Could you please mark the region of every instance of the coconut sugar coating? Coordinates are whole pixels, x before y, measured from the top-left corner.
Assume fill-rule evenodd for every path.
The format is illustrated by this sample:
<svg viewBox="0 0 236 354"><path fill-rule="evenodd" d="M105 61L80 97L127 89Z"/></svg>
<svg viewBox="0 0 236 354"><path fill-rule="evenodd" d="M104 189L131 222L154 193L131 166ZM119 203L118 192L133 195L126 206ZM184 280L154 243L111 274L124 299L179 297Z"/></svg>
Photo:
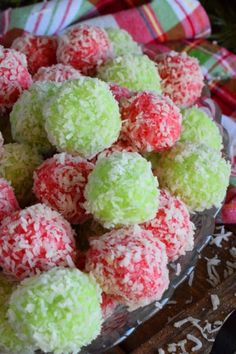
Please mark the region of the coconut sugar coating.
<svg viewBox="0 0 236 354"><path fill-rule="evenodd" d="M34 354L34 348L30 345L19 338L16 334L7 318L8 304L10 296L16 287L16 282L14 282L10 279L1 273L0 276L0 352L6 354L23 354L21 353L28 354Z"/></svg>
<svg viewBox="0 0 236 354"><path fill-rule="evenodd" d="M4 178L10 182L15 192L16 197L20 204L25 204L29 199L31 195L31 190L33 183L33 173L37 166L38 166L42 163L42 159L36 150L24 144L12 143L4 145L4 151L3 155L0 160L0 177Z"/></svg>
<svg viewBox="0 0 236 354"><path fill-rule="evenodd" d="M0 223L7 216L11 214L13 212L19 209L19 205L15 196L14 191L9 182L2 178L0 178Z"/></svg>
<svg viewBox="0 0 236 354"><path fill-rule="evenodd" d="M113 153L116 152L137 152L137 149L133 146L131 145L129 141L120 139L118 139L115 143L111 145L111 147L104 150L96 156L95 155L94 159L91 161L95 163L98 159L102 158L107 157Z"/></svg>
<svg viewBox="0 0 236 354"><path fill-rule="evenodd" d="M121 116L124 121L122 125L122 135L131 142L132 145L142 152L156 152L165 150L170 148L173 146L180 136L181 130L182 116L178 108L170 99L153 92L142 92L135 95L128 100L124 101L121 107Z"/></svg>
<svg viewBox="0 0 236 354"><path fill-rule="evenodd" d="M101 289L90 275L83 273L77 269L66 269L61 267L57 267L49 271L33 277L24 280L12 294L10 300L8 315L10 322L14 328L19 337L26 341L35 345L45 353L51 352L59 354L65 354L78 353L82 346L87 345L100 334L102 322L101 305Z"/></svg>
<svg viewBox="0 0 236 354"><path fill-rule="evenodd" d="M37 273L41 271L45 271L55 266L66 266L72 267L76 258L76 254L74 233L69 223L57 212L52 210L47 206L43 204L37 204L23 210L17 211L3 220L0 229L0 265L5 273L13 276L18 279L24 279L24 278Z"/></svg>
<svg viewBox="0 0 236 354"><path fill-rule="evenodd" d="M122 56L109 60L103 65L99 68L98 73L98 77L103 80L109 82L118 84L118 85L126 87L131 90L136 91L141 91L148 90L161 93L160 81L160 77L157 70L156 64L152 61L145 55L138 55L128 54L123 56Z"/></svg>
<svg viewBox="0 0 236 354"><path fill-rule="evenodd" d="M36 73L40 67L50 66L51 65L56 64L57 61L56 57L57 41L57 37L47 36L38 36L34 34L29 33L25 33L24 35L19 37L14 40L11 46L14 49L26 55L29 70L32 75Z"/></svg>
<svg viewBox="0 0 236 354"><path fill-rule="evenodd" d="M18 52L12 49L7 49L0 46L0 111L3 112L6 108L10 108L15 102L24 89L28 89L32 83L32 79L29 73L27 68L27 64L25 55Z"/></svg>
<svg viewBox="0 0 236 354"><path fill-rule="evenodd" d="M110 89L114 97L118 102L119 103L121 103L123 99L127 99L131 97L133 94L133 92L128 89L128 88L120 86L114 83L110 83L112 84L109 84Z"/></svg>
<svg viewBox="0 0 236 354"><path fill-rule="evenodd" d="M194 104L201 95L202 89L204 85L204 80L198 60L189 56L185 53L179 53L173 51L161 55L156 58L158 65L158 71L161 78L162 79L161 84L163 94L171 98L174 103L180 107L188 107Z"/></svg>
<svg viewBox="0 0 236 354"><path fill-rule="evenodd" d="M90 272L95 278L105 293L115 296L118 301L128 306L130 311L137 309L139 307L147 305L154 301L159 300L169 284L169 280L167 266L167 258L164 244L155 238L151 232L140 228L136 225L131 227L112 231L104 235L97 239L90 240L90 249L88 250L86 262L86 270Z"/></svg>
<svg viewBox="0 0 236 354"><path fill-rule="evenodd" d="M48 67L41 67L33 77L34 82L35 81L48 81L61 82L65 81L69 79L76 79L80 78L81 74L80 74L79 70L74 69L72 66L68 65L64 65L59 63Z"/></svg>
<svg viewBox="0 0 236 354"><path fill-rule="evenodd" d="M86 208L104 227L109 228L120 225L130 225L143 222L151 219L155 216L158 206L158 200L159 192L157 179L153 176L150 163L137 153L127 152L115 152L109 156L99 159L88 179L88 183L85 188Z"/></svg>
<svg viewBox="0 0 236 354"><path fill-rule="evenodd" d="M32 85L28 91L24 91L13 107L13 109L10 115L11 130L13 139L18 142L27 144L32 147L36 148L40 153L47 153L52 150L52 146L49 141L45 129L45 121L43 113L43 109L45 102L56 93L60 85L52 82L37 82Z"/></svg>
<svg viewBox="0 0 236 354"><path fill-rule="evenodd" d="M106 28L106 31L111 42L113 55L115 57L124 55L128 53L137 55L142 54L142 52L141 48L138 44L138 43L134 41L130 34L126 31L122 29L118 28Z"/></svg>
<svg viewBox="0 0 236 354"><path fill-rule="evenodd" d="M84 195L84 190L88 177L95 165L80 157L74 157L66 153L62 153L53 156L52 158L46 160L36 170L34 174L34 183L33 190L36 196L39 201L46 204L59 212L71 223L76 224L83 222L88 218L88 213L87 215L83 205L85 200Z"/></svg>
<svg viewBox="0 0 236 354"><path fill-rule="evenodd" d="M219 151L221 150L223 145L222 142L222 137L219 129L214 121L205 113L200 109L196 107L186 108L182 113L183 115L183 120L182 131L180 141L183 142L189 142L201 144L201 143L211 147Z"/></svg>
<svg viewBox="0 0 236 354"><path fill-rule="evenodd" d="M141 225L141 227L152 232L153 236L165 244L167 256L169 261L174 261L180 256L193 249L194 241L193 237L194 235L194 226L190 219L189 211L187 209L184 203L178 198L173 196L166 190L160 190L160 203L159 208L156 214L155 218Z"/></svg>
<svg viewBox="0 0 236 354"><path fill-rule="evenodd" d="M223 158L218 151L205 145L196 145L192 143L177 143L171 150L162 154L156 171L161 187L169 190L174 195L180 197L183 202L187 205L190 210L199 211L210 208L213 206L220 207L225 195L227 187L229 183L230 169L230 163Z"/></svg>
<svg viewBox="0 0 236 354"><path fill-rule="evenodd" d="M104 149L112 145L117 139L119 135L121 127L121 122L118 104L112 95L108 85L100 80L81 76L81 79L64 82L56 94L48 103L45 108L44 113L46 120L46 129L50 142L60 151L64 151L75 155L79 155L86 158L92 157Z"/></svg>
<svg viewBox="0 0 236 354"><path fill-rule="evenodd" d="M60 36L59 35L58 40L57 59L59 63L69 64L80 71L85 75L94 73L97 67L107 60L111 55L111 44L106 31L102 28L95 26L90 26L85 24L81 24L73 27L69 29Z"/></svg>

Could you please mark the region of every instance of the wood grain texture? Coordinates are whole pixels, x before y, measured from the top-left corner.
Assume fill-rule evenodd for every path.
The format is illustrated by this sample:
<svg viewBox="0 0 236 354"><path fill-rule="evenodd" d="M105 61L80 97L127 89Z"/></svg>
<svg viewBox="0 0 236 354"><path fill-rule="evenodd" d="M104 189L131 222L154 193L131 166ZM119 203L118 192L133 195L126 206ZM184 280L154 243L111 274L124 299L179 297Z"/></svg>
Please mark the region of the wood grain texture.
<svg viewBox="0 0 236 354"><path fill-rule="evenodd" d="M232 256L229 251L232 247L236 247L236 225L227 226L235 234L230 237L228 242L222 242L222 248L219 248L214 245L209 245L204 249L196 267L192 286L189 286L188 281L184 282L175 292L171 300L171 303L167 305L152 318L142 325L130 336L123 343L107 352L107 354L123 354L127 353L138 354L158 354L158 349L162 348L165 353L184 353L178 348L176 352L168 351L168 346L172 343L176 343L186 339L187 334L194 335L202 341L203 346L195 353L204 354L209 354L213 343L204 339L198 329L188 322L179 328L174 328L174 323L183 319L189 316L200 320L200 325L204 327L206 319L211 323L218 321L223 321L232 310L236 308L236 270L225 279L224 276L224 271L227 261L236 261ZM207 262L206 258L212 258L216 256L222 261L216 268L220 276L220 283L217 287L213 287L207 281L208 275L206 266ZM217 310L213 311L211 299L211 294L216 294L220 299L220 304ZM192 349L195 345L191 340L187 340L185 347L187 353L193 353ZM217 332L211 335L209 333L209 338L215 338Z"/></svg>

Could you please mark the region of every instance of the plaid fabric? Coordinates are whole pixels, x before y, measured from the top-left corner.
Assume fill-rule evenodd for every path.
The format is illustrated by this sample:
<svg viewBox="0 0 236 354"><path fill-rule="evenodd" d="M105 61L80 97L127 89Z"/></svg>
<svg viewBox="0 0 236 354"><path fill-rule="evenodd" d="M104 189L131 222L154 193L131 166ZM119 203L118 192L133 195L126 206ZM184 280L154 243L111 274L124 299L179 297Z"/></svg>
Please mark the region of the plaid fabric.
<svg viewBox="0 0 236 354"><path fill-rule="evenodd" d="M15 9L8 9L0 14L0 42L6 46L10 45L13 39L24 31L32 32L40 35L45 34L49 35L58 33L70 25L79 21L98 25L104 27L119 27L128 31L135 40L143 44L144 51L154 60L156 55L170 50L185 51L191 56L198 58L213 99L217 102L224 114L229 116L236 122L236 56L224 48L219 47L216 43L211 43L205 39L210 34L210 25L208 17L204 9L197 0L155 0L151 1L143 0L52 0L33 5ZM227 195L226 202L222 210L220 222L236 223L236 133L233 138L231 149L232 157L232 171L231 186ZM210 99L204 99L200 104L214 115L215 106Z"/></svg>

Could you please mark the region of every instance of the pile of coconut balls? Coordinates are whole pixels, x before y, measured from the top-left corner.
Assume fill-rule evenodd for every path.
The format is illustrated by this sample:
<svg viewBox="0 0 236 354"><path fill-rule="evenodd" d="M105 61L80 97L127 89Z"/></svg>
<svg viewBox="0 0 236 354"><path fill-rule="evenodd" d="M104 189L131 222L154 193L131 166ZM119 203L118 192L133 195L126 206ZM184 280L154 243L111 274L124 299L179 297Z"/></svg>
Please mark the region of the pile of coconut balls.
<svg viewBox="0 0 236 354"><path fill-rule="evenodd" d="M0 99L1 121L9 119L12 141L5 144L0 138L0 259L0 349L5 353L32 353L36 350L58 354L77 353L99 335L104 319L111 314L117 304L123 304L131 311L160 299L169 285L168 264L193 249L194 240L194 226L190 220L190 213L220 206L224 198L230 175L230 165L222 156L222 140L217 124L194 104L200 96L204 83L198 61L184 53L169 52L157 57L156 63L142 53L141 47L123 30L111 28L107 29L81 24L70 28L59 37L39 36L26 33L13 41L11 48L0 47ZM86 249L80 248L80 228L88 224Z"/></svg>

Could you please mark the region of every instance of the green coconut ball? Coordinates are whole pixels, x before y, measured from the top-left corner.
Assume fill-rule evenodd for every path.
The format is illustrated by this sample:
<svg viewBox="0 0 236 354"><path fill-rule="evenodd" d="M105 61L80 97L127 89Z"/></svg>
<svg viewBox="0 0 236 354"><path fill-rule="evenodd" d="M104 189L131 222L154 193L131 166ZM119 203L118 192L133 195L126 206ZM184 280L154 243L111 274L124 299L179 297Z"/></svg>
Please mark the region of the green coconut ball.
<svg viewBox="0 0 236 354"><path fill-rule="evenodd" d="M98 336L101 330L102 320L101 305L101 289L92 277L88 274L83 273L77 269L57 267L49 271L33 277L25 279L11 295L9 303L8 317L11 324L20 338L35 345L44 352L52 352L58 354L69 354L79 352L82 347L87 345Z"/></svg>
<svg viewBox="0 0 236 354"><path fill-rule="evenodd" d="M50 142L60 151L71 153L73 155L79 155L86 158L91 157L95 155L106 148L111 146L117 139L119 135L121 127L121 122L118 104L114 98L107 84L95 78L81 77L80 79L71 81L64 82L56 94L49 102L46 106L44 112L46 119L46 129Z"/></svg>
<svg viewBox="0 0 236 354"><path fill-rule="evenodd" d="M161 92L160 79L157 68L155 63L149 59L146 55L138 55L128 54L123 56L122 56L109 60L98 69L98 77L103 80L107 82L111 82L128 88L134 91L146 91L144 90L154 91L159 93Z"/></svg>
<svg viewBox="0 0 236 354"><path fill-rule="evenodd" d="M185 143L178 143L169 151L163 153L159 161L159 165L156 169L156 173L159 179L160 185L163 188L167 188L173 194L181 198L192 211L202 211L213 206L220 207L225 195L227 186L228 187L231 168L229 163L223 158L217 150L213 149L206 145L197 145L190 142Z"/></svg>
<svg viewBox="0 0 236 354"><path fill-rule="evenodd" d="M21 353L27 354L34 353L32 346L27 346L25 342L24 342L16 336L15 332L9 322L7 316L9 298L13 291L16 287L16 283L10 280L4 275L0 274L0 352L6 354L23 354Z"/></svg>
<svg viewBox="0 0 236 354"><path fill-rule="evenodd" d="M106 228L111 228L116 226L138 224L151 219L155 217L159 202L158 180L152 175L151 164L138 153L124 152L116 152L107 157L99 159L88 179L88 182L85 189L85 195L86 201L85 205L88 212L92 213L95 218Z"/></svg>
<svg viewBox="0 0 236 354"><path fill-rule="evenodd" d="M37 166L38 166L42 163L42 159L37 150L27 145L23 144L13 143L8 144L4 145L3 153L0 159L0 177L4 178L9 181L14 189L17 198L19 202L23 205L27 203L31 195L31 191L33 183L33 173Z"/></svg>
<svg viewBox="0 0 236 354"><path fill-rule="evenodd" d="M111 42L112 46L113 54L115 57L125 55L128 53L131 54L135 54L139 55L143 53L142 52L141 48L138 44L138 43L134 41L130 34L126 31L122 29L118 28L107 28L105 29Z"/></svg>
<svg viewBox="0 0 236 354"><path fill-rule="evenodd" d="M220 133L219 129L213 120L211 120L209 116L200 109L196 107L192 107L182 111L183 118L182 127L182 132L180 140L182 142L190 142L198 144L204 144L219 151L222 149L222 137Z"/></svg>
<svg viewBox="0 0 236 354"><path fill-rule="evenodd" d="M10 115L10 119L12 136L14 140L20 143L25 143L33 147L36 147L38 151L42 153L46 153L53 148L48 140L47 135L45 129L45 120L42 112L44 104L50 97L54 95L60 85L58 83L48 82L37 82L32 85L29 90L25 90L15 104L14 103L13 109Z"/></svg>

